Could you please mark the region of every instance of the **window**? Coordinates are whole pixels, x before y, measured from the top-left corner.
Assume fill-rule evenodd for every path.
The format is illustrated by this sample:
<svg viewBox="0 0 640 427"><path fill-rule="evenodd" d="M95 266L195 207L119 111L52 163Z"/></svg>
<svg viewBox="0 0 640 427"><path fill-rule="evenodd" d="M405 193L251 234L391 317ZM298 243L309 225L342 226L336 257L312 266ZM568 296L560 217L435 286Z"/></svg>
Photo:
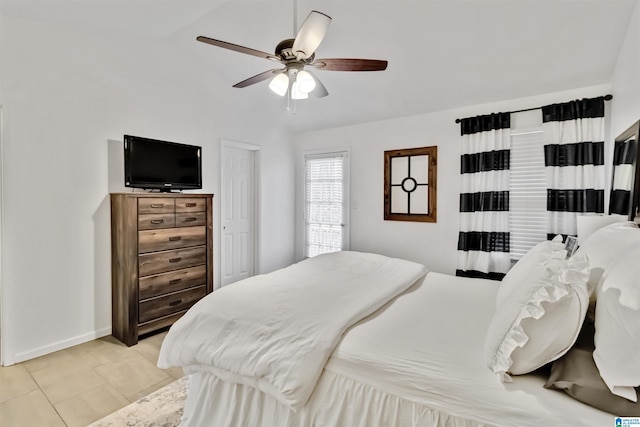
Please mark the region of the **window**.
<svg viewBox="0 0 640 427"><path fill-rule="evenodd" d="M546 203L547 199L543 136L542 131L531 131L533 132L511 133L510 166L510 210L509 214L510 226L510 256L513 261L521 258L536 244L547 239L547 212Z"/></svg>
<svg viewBox="0 0 640 427"><path fill-rule="evenodd" d="M305 257L312 257L320 254L339 251L348 249L348 232L346 224L348 201L347 187L348 169L348 157L347 152L311 154L305 155L305 180L304 195L305 205L304 209L305 227Z"/></svg>

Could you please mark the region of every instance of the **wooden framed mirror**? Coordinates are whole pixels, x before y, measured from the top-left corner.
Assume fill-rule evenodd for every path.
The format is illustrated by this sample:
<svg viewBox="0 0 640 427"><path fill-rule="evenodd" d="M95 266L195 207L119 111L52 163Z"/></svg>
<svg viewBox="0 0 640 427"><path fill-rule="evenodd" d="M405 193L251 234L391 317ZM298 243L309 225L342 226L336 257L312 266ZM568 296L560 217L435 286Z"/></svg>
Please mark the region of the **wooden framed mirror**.
<svg viewBox="0 0 640 427"><path fill-rule="evenodd" d="M428 222L436 222L437 202L436 188L437 176L437 146L385 151L384 156L384 220L390 220Z"/></svg>
<svg viewBox="0 0 640 427"><path fill-rule="evenodd" d="M640 163L639 159L640 153L638 149L638 137L640 134L640 120L639 120L617 137L614 143L614 149L612 179L612 184L610 197L609 210L609 214L619 214L628 215L629 220L633 220L638 211L640 204L640 173L638 170Z"/></svg>

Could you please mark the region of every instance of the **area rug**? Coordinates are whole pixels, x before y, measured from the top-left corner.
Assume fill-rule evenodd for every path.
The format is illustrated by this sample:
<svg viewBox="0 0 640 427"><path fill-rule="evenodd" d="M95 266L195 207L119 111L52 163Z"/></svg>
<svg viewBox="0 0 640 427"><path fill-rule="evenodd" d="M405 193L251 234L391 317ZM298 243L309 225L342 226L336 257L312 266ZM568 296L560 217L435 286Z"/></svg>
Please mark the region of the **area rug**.
<svg viewBox="0 0 640 427"><path fill-rule="evenodd" d="M180 423L183 412L183 408L186 395L186 376L178 380L95 422L87 427L121 427L125 426L136 427L177 427Z"/></svg>

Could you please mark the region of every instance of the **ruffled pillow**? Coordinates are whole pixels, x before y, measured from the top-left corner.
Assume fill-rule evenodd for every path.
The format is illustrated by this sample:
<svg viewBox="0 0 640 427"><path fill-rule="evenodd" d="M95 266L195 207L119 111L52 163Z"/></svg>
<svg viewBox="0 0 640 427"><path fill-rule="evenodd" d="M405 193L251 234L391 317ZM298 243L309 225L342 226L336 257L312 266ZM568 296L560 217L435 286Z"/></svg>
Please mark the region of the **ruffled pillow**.
<svg viewBox="0 0 640 427"><path fill-rule="evenodd" d="M509 374L519 375L528 373L562 356L575 342L585 317L588 304L588 296L586 284L589 274L589 263L585 255L574 256L569 259L548 258L535 264L528 274L515 285L510 285L509 291L501 298L489 327L485 343L485 352L488 365L502 381L511 381Z"/></svg>
<svg viewBox="0 0 640 427"><path fill-rule="evenodd" d="M515 290L520 288L521 284L526 280L533 270L554 260L562 260L566 258L567 252L561 235L557 235L553 240L546 240L539 243L530 250L510 269L501 282L496 299L496 306L501 306L503 302L507 300L510 294Z"/></svg>
<svg viewBox="0 0 640 427"><path fill-rule="evenodd" d="M640 244L636 244L612 266L608 270L601 287L598 291L595 316L595 350L593 354L593 358L603 380L611 392L616 395L634 402L638 401L635 387L640 386Z"/></svg>

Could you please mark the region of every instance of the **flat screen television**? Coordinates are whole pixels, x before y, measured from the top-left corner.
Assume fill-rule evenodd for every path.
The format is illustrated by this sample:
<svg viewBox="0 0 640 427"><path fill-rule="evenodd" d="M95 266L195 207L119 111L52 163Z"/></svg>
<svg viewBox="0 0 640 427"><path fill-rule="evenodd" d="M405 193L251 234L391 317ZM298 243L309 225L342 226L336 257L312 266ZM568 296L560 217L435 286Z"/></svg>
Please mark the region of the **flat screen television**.
<svg viewBox="0 0 640 427"><path fill-rule="evenodd" d="M202 185L201 154L202 147L129 135L124 135L124 152L125 186L129 187L163 191L201 189Z"/></svg>

